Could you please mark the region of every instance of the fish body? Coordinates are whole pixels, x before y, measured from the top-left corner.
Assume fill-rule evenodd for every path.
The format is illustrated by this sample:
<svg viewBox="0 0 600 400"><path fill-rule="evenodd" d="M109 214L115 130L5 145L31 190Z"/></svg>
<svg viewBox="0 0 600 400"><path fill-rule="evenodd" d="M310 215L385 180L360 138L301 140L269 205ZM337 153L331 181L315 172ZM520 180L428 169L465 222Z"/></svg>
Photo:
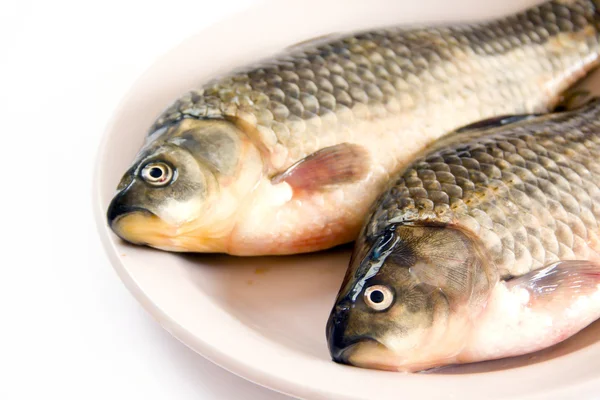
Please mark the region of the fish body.
<svg viewBox="0 0 600 400"><path fill-rule="evenodd" d="M443 137L394 179L376 202L357 242L350 266L328 323L327 334L332 357L337 361L364 367L403 371L416 371L453 364L481 361L525 354L551 346L573 335L600 317L600 100L596 99L575 110L521 119L502 126L461 130Z"/></svg>
<svg viewBox="0 0 600 400"><path fill-rule="evenodd" d="M157 118L144 145L123 178L107 213L108 223L116 234L127 241L172 251L215 252L243 255L287 254L321 250L355 240L368 209L391 176L407 164L411 157L448 131L478 120L504 114L546 112L559 101L560 93L598 63L600 17L595 2L588 0L547 2L514 15L480 23L417 28L388 28L329 37L297 46L269 60L232 72L182 96Z"/></svg>

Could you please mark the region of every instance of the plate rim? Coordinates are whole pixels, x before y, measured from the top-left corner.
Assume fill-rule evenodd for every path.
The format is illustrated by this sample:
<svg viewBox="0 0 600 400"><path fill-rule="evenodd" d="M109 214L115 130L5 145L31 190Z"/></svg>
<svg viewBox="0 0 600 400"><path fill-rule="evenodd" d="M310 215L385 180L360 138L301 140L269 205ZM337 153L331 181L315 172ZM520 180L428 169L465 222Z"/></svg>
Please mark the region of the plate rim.
<svg viewBox="0 0 600 400"><path fill-rule="evenodd" d="M216 24L225 22L227 18L222 21L216 21L209 25L173 44L164 52L151 60L149 64L132 82L113 109L107 123L103 129L100 143L96 151L92 176L92 204L96 229L107 257L122 283L148 314L164 329L180 342L191 350L231 373L255 384L285 395L297 398L339 398L340 393L326 390L321 387L316 388L309 385L304 385L276 374L255 368L251 362L228 355L216 346L195 334L182 325L171 316L162 310L160 306L153 301L136 282L118 255L112 233L106 223L101 191L101 183L103 179L102 165L107 153L110 137L126 105L135 96L135 90L150 73L156 65L166 59L187 40L200 34ZM566 394L572 396L577 393L582 396L600 387L600 371L597 377L588 380L573 382L561 387L520 397L522 399L534 399L554 397L561 398ZM461 377L456 379L465 379L469 375Z"/></svg>

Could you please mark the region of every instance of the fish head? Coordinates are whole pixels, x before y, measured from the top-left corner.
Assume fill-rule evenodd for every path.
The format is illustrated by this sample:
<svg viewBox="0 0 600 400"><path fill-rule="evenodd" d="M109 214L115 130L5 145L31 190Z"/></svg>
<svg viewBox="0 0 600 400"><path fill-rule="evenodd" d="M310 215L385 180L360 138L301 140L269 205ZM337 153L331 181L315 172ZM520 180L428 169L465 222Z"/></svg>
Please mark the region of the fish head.
<svg viewBox="0 0 600 400"><path fill-rule="evenodd" d="M185 119L152 133L121 180L107 212L107 218L110 228L121 238L129 242L171 251L225 252L228 238L235 225L235 216L242 204L242 200L250 193L262 174L262 160L256 148L234 124L225 120L210 120Z"/></svg>
<svg viewBox="0 0 600 400"><path fill-rule="evenodd" d="M448 364L463 348L473 318L482 308L493 284L494 277L486 268L474 241L462 231L447 227L402 225L391 227L374 239L367 239L363 233L357 243L346 275L327 324L327 336L330 353L334 361L361 367L397 371L416 371Z"/></svg>

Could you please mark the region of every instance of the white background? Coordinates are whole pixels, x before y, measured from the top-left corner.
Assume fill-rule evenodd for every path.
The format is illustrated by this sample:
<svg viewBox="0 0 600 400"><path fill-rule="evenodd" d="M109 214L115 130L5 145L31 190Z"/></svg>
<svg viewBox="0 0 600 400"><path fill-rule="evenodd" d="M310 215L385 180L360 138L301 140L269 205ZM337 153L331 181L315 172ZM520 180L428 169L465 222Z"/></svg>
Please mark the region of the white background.
<svg viewBox="0 0 600 400"><path fill-rule="evenodd" d="M125 399L249 399L282 399L286 397L254 385L223 370L186 348L155 323L123 286L103 252L92 214L92 179L96 154L104 129L123 96L139 76L161 55L204 27L261 0L101 0L0 0L0 400L61 398L66 400ZM488 15L517 4L516 0L485 3Z"/></svg>
<svg viewBox="0 0 600 400"><path fill-rule="evenodd" d="M160 328L135 301L118 279L101 248L91 210L92 171L98 145L104 129L120 100L135 80L155 59L181 41L209 24L251 4L252 0L203 1L137 1L0 0L0 174L0 318L0 399L40 399L55 395L64 399L281 399L285 397L247 382L215 366L189 350Z"/></svg>

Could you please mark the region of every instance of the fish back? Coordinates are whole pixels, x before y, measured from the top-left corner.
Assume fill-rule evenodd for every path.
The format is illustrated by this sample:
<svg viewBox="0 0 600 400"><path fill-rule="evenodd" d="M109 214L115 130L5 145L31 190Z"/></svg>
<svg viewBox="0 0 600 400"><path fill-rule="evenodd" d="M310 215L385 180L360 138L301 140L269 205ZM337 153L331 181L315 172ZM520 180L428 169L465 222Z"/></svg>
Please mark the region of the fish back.
<svg viewBox="0 0 600 400"><path fill-rule="evenodd" d="M498 269L503 279L522 275L560 260L596 260L600 251L597 219L600 215L600 100L595 100L576 110L558 114L551 114L495 128L482 129L450 134L425 156L417 160L391 183L389 187L374 205L373 211L365 226L363 236L376 237L392 224L425 224L452 225L476 237Z"/></svg>
<svg viewBox="0 0 600 400"><path fill-rule="evenodd" d="M233 120L249 134L268 158L273 171L282 169L322 148L344 142L359 143L370 149L385 168L395 169L397 157L421 147L448 131L475 120L501 114L546 111L557 99L558 93L582 75L598 58L598 13L592 0L547 2L514 15L483 23L450 25L424 28L387 28L336 36L295 47L272 58L228 74L182 96L159 116L151 131L184 118L224 118ZM419 133L424 139L413 140L415 146L406 144L406 136L389 134L389 132Z"/></svg>

